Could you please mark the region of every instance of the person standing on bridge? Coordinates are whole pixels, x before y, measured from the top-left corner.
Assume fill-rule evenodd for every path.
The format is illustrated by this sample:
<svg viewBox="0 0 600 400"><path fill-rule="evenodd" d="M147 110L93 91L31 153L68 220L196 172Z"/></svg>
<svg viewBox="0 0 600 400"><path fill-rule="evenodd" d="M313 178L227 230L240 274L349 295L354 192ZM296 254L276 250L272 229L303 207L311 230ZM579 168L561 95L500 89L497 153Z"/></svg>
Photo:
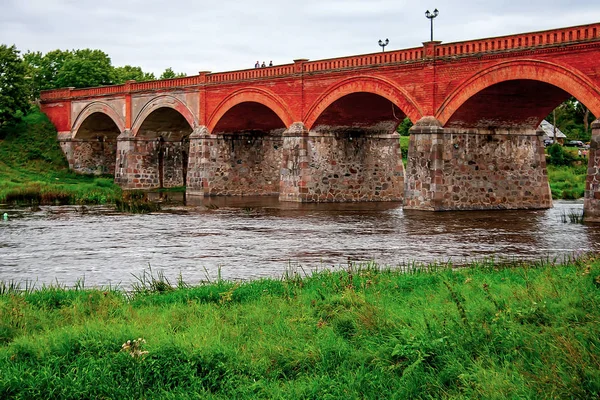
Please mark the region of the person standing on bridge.
<svg viewBox="0 0 600 400"><path fill-rule="evenodd" d="M260 64L258 60L257 60L255 64L255 68L259 68L260 66Z"/></svg>
<svg viewBox="0 0 600 400"><path fill-rule="evenodd" d="M266 67L266 65L264 61L263 61L261 65L262 68Z"/></svg>
<svg viewBox="0 0 600 400"><path fill-rule="evenodd" d="M269 63L269 67L272 67L273 66L273 62L271 60Z"/></svg>

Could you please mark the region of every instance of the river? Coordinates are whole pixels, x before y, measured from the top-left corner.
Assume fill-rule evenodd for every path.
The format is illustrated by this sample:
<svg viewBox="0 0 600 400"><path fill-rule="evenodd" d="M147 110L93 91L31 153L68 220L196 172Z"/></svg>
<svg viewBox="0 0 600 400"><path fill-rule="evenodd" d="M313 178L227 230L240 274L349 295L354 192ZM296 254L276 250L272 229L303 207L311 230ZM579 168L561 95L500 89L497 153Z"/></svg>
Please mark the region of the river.
<svg viewBox="0 0 600 400"><path fill-rule="evenodd" d="M349 261L375 261L383 265L400 266L413 263L446 262L460 263L491 257L502 259L553 259L600 250L600 225L563 222L564 215L582 212L582 202L556 202L553 209L533 211L442 212L436 213L405 210L397 203L305 204L278 202L276 198L207 198L197 205L171 205L154 214L134 215L118 213L109 207L55 206L33 212L26 208L0 208L0 214L7 212L8 220L0 220L0 281L30 282L36 285L58 283L70 286L82 278L86 286L107 286L127 288L150 267L154 273L162 271L173 284L180 274L186 283L194 284L207 279L215 280L220 272L223 279L254 279L262 277L279 277L291 270L308 273L316 269L345 267Z"/></svg>

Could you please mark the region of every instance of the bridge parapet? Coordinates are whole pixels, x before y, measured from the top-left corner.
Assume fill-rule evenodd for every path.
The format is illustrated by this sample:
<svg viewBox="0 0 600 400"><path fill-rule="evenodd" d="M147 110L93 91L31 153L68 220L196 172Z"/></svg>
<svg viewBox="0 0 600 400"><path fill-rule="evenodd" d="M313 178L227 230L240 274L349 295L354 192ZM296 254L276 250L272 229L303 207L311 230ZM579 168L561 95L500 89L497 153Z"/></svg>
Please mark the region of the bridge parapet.
<svg viewBox="0 0 600 400"><path fill-rule="evenodd" d="M252 79L267 78L278 76L290 75L294 73L294 64L286 64L277 66L261 68L256 68L237 71L224 72L211 74L207 76L207 83L216 83L229 81L250 80Z"/></svg>
<svg viewBox="0 0 600 400"><path fill-rule="evenodd" d="M423 57L423 47L409 49L353 56L313 61L305 63L302 70L309 73L323 71L329 71L337 69L346 68L365 67L391 63L415 61L421 61Z"/></svg>
<svg viewBox="0 0 600 400"><path fill-rule="evenodd" d="M589 24L580 26L558 29L512 35L444 44L436 47L436 56L440 57L451 56L466 56L481 53L491 53L500 51L515 50L523 50L558 45L581 43L600 39L600 24Z"/></svg>
<svg viewBox="0 0 600 400"><path fill-rule="evenodd" d="M50 101L62 99L67 99L71 97L71 91L75 88L60 88L62 89L58 89L42 91L40 97L42 101Z"/></svg>
<svg viewBox="0 0 600 400"><path fill-rule="evenodd" d="M98 87L90 88L72 89L69 93L69 97L74 98L86 97L111 95L118 94L126 92L125 88L125 84L120 85L115 85ZM42 95L42 101L44 98Z"/></svg>
<svg viewBox="0 0 600 400"><path fill-rule="evenodd" d="M154 90L175 88L180 87L185 87L194 86L200 84L200 80L201 74L192 76L177 78L168 79L152 81L138 82L132 83L131 88L131 92L139 91Z"/></svg>
<svg viewBox="0 0 600 400"><path fill-rule="evenodd" d="M196 75L187 77L139 82L131 81L125 84L86 88L74 89L76 88L65 88L41 91L40 100L43 102L49 102L57 100L108 96L115 95L123 95L135 92L181 88L197 86L205 81L202 79L204 75Z"/></svg>

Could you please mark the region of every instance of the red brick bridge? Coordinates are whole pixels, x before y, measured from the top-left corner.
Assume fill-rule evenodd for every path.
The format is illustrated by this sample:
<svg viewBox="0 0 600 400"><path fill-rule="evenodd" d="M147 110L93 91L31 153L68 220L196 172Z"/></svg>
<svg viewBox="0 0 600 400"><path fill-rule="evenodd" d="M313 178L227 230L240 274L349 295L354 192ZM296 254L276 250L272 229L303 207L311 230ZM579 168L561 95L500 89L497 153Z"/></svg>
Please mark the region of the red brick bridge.
<svg viewBox="0 0 600 400"><path fill-rule="evenodd" d="M547 208L551 206L543 144L535 127L558 105L572 95L600 117L600 23L582 26L446 44L435 41L410 49L314 61L300 59L286 65L219 73L200 72L198 76L83 89L61 89L42 92L41 107L58 129L58 138L73 170L84 173L111 173L123 188L153 188L186 185L188 195L279 195L280 200L308 202L361 201L403 201L406 208L427 210ZM600 119L594 125L584 208L588 219L600 219ZM396 128L407 116L412 122L407 167L403 167Z"/></svg>

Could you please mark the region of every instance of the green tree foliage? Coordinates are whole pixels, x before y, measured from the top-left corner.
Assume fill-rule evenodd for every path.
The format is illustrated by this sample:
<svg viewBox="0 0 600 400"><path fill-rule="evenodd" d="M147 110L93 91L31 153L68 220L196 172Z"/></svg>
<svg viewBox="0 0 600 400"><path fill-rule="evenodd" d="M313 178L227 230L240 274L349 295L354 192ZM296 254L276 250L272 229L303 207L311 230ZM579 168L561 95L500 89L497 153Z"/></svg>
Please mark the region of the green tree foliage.
<svg viewBox="0 0 600 400"><path fill-rule="evenodd" d="M30 106L28 99L29 97L29 88L26 78L26 67L18 51L15 46L0 45L0 129L8 124L17 120L29 110Z"/></svg>
<svg viewBox="0 0 600 400"><path fill-rule="evenodd" d="M398 127L397 132L402 136L409 136L409 129L414 125L411 121L407 116Z"/></svg>
<svg viewBox="0 0 600 400"><path fill-rule="evenodd" d="M41 90L55 89L59 87L56 81L58 73L61 69L67 60L73 57L72 51L55 50L44 54L40 52L26 52L23 57L27 67L27 75L30 79L31 93L33 99L37 99Z"/></svg>
<svg viewBox="0 0 600 400"><path fill-rule="evenodd" d="M555 109L546 119L547 121L556 125L570 140L576 140L589 141L591 137L591 129L590 127L595 118L585 106L573 97L571 97Z"/></svg>
<svg viewBox="0 0 600 400"><path fill-rule="evenodd" d="M558 166L562 166L571 165L574 160L574 158L572 154L564 149L563 146L558 143L554 143L549 147L547 151L549 156L547 160L549 164Z"/></svg>
<svg viewBox="0 0 600 400"><path fill-rule="evenodd" d="M161 75L159 79L167 79L178 78L188 76L184 73L175 73L171 67L169 67L165 69L165 70Z"/></svg>
<svg viewBox="0 0 600 400"><path fill-rule="evenodd" d="M156 80L154 74L144 72L140 67L127 65L120 67L113 67L109 56L101 50L85 49L81 50L55 50L44 54L40 52L28 52L23 55L27 68L27 74L33 99L39 98L40 91L65 87L87 87L116 84L121 84L129 80L143 81Z"/></svg>
<svg viewBox="0 0 600 400"><path fill-rule="evenodd" d="M129 80L135 80L139 82L146 81L156 80L156 76L152 73L148 73L144 72L140 67L127 65L120 67L114 67L114 84L120 84L124 83Z"/></svg>
<svg viewBox="0 0 600 400"><path fill-rule="evenodd" d="M83 49L74 51L72 57L67 58L62 66L58 71L56 78L56 85L59 87L72 87L79 88L100 86L113 84L113 69L110 58L107 54L100 50Z"/></svg>

